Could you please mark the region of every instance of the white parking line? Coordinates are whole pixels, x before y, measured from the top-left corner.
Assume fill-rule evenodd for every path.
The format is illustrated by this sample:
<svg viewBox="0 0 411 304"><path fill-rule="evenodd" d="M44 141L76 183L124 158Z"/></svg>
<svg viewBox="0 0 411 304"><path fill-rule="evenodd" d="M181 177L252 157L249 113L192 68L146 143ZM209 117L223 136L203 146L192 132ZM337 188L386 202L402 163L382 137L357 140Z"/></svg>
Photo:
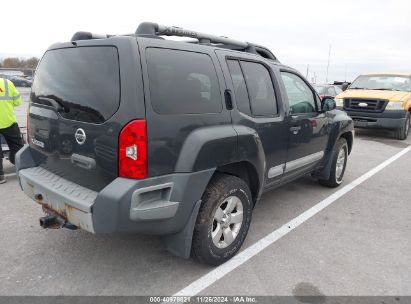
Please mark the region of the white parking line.
<svg viewBox="0 0 411 304"><path fill-rule="evenodd" d="M6 177L16 176L16 173L12 173L8 174L3 175Z"/></svg>
<svg viewBox="0 0 411 304"><path fill-rule="evenodd" d="M275 242L330 205L362 183L380 171L405 154L411 150L411 146L409 146L398 153L372 169L342 188L301 214L255 243L232 258L231 260L209 272L175 294L173 296L192 296L197 294L211 285L250 259Z"/></svg>

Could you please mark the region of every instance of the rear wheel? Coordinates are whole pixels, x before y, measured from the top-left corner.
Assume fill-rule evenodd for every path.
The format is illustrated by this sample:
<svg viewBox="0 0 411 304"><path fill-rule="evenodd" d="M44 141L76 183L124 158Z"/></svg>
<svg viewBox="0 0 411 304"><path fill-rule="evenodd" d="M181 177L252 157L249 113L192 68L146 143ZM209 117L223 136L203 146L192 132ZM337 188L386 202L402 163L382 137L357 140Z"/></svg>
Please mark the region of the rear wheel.
<svg viewBox="0 0 411 304"><path fill-rule="evenodd" d="M217 174L211 181L202 197L202 204L200 208L193 234L192 251L192 256L199 261L212 266L216 266L221 264L228 260L236 254L242 245L248 232L251 221L252 211L252 207L251 194L248 185L241 179L234 176L222 174Z"/></svg>
<svg viewBox="0 0 411 304"><path fill-rule="evenodd" d="M396 139L401 140L405 140L408 136L410 128L410 112L407 112L405 121L403 125L398 129L396 129L394 135Z"/></svg>
<svg viewBox="0 0 411 304"><path fill-rule="evenodd" d="M319 181L322 185L333 188L338 187L342 182L346 167L348 156L348 147L347 142L344 138L340 138L337 143L333 151L331 169L330 175L328 179L320 179Z"/></svg>

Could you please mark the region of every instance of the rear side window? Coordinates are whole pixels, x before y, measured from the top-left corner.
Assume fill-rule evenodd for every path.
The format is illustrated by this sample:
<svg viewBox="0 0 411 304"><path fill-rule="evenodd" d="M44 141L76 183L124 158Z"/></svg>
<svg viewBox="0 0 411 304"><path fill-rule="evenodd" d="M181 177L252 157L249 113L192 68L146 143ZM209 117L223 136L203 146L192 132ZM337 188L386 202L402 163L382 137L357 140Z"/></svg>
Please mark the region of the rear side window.
<svg viewBox="0 0 411 304"><path fill-rule="evenodd" d="M218 113L222 111L222 107L220 89L215 69L212 60L208 55L199 53L166 49L150 48L146 51L149 79L150 95L153 108L158 114L189 114L212 113Z"/></svg>
<svg viewBox="0 0 411 304"><path fill-rule="evenodd" d="M330 87L332 86L328 87L327 92L328 95L331 96L336 96L336 92L334 88L335 87Z"/></svg>
<svg viewBox="0 0 411 304"><path fill-rule="evenodd" d="M112 116L118 110L120 99L120 88L119 65L117 49L114 47L105 46L103 47L82 47L52 50L46 52L36 72L36 76L32 87L31 102L52 106L58 104L64 108L64 111L59 111L60 115L68 119L93 123L102 123Z"/></svg>
<svg viewBox="0 0 411 304"><path fill-rule="evenodd" d="M343 92L341 88L340 90L340 88L336 86L334 87L337 95Z"/></svg>

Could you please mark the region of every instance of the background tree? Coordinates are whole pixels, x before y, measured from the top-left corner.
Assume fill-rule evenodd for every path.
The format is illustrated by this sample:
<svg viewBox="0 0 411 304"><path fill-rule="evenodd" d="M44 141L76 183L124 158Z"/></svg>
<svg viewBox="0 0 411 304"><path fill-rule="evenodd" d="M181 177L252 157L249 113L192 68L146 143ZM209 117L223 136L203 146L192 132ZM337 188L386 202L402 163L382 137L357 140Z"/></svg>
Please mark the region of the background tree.
<svg viewBox="0 0 411 304"><path fill-rule="evenodd" d="M26 65L23 67L31 69L36 69L37 65L38 65L39 59L36 57L31 57L26 60L24 65Z"/></svg>
<svg viewBox="0 0 411 304"><path fill-rule="evenodd" d="M0 62L0 66L3 68L7 68L26 69L34 69L36 68L39 61L40 60L36 57L32 57L27 59L23 58L11 57L9 57L2 60L4 61Z"/></svg>
<svg viewBox="0 0 411 304"><path fill-rule="evenodd" d="M11 69L22 70L26 76L27 75L33 76L34 73L33 73L37 66L40 59L36 57L26 58L9 57L7 58L2 59L4 60L0 60L0 68L6 68Z"/></svg>
<svg viewBox="0 0 411 304"><path fill-rule="evenodd" d="M20 59L15 57L8 57L10 58L5 58L3 61L3 68L20 68L22 67L22 63Z"/></svg>

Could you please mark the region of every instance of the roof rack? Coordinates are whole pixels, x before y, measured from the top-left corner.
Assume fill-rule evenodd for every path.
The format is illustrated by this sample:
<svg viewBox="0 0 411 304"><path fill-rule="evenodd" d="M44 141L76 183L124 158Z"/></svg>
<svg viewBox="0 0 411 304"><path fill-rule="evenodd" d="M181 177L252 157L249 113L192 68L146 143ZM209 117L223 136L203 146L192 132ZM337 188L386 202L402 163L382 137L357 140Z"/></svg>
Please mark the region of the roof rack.
<svg viewBox="0 0 411 304"><path fill-rule="evenodd" d="M108 35L101 34L97 34L89 32L79 31L74 34L71 39L72 42L78 40L98 39L108 38Z"/></svg>
<svg viewBox="0 0 411 304"><path fill-rule="evenodd" d="M171 36L187 37L197 39L199 44L209 45L214 44L219 47L238 50L259 55L265 58L278 61L274 54L269 49L265 47L247 42L232 39L225 37L217 36L185 29L179 27L159 25L160 24L149 22L143 22L138 27L136 31L136 36L146 37Z"/></svg>

